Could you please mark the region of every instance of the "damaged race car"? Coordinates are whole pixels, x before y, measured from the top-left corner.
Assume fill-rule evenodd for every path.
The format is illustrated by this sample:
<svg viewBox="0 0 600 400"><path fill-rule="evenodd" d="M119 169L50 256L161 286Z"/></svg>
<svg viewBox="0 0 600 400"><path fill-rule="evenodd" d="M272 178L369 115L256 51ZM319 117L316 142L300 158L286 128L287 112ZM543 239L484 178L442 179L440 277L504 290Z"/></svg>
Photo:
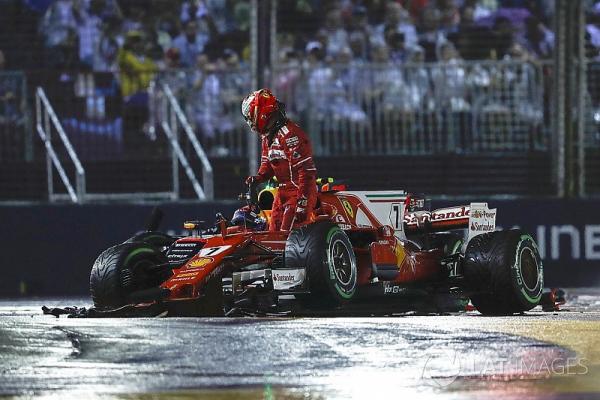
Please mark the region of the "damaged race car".
<svg viewBox="0 0 600 400"><path fill-rule="evenodd" d="M90 286L95 309L100 314L114 316L154 315L187 316L267 315L273 314L300 315L307 312L338 313L359 305L368 310L392 312L399 303L395 300L418 294L427 301L438 299L440 294L469 301L483 315L509 315L530 310L540 302L543 290L543 266L537 246L531 235L517 229L495 231L496 209L488 209L487 203L474 203L429 211L425 197L412 195L400 190L372 191L349 191L329 178L321 184L315 216L303 227L290 231L270 232L266 230L276 187L269 186L260 192L252 185L244 195L247 205L236 212L230 222L219 213L216 224L206 230L199 221L184 222L188 236L175 237L156 231L159 217L154 220L148 230L104 251L96 260L91 271Z"/></svg>

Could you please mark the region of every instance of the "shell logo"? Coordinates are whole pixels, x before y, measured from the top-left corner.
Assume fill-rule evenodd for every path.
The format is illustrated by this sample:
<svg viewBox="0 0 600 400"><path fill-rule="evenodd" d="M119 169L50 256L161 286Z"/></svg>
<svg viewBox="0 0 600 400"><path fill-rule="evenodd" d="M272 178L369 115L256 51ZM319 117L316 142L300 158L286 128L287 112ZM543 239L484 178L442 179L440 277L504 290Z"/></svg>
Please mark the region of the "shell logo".
<svg viewBox="0 0 600 400"><path fill-rule="evenodd" d="M211 257L202 257L196 259L192 261L188 264L187 268L197 268L204 267L214 261Z"/></svg>

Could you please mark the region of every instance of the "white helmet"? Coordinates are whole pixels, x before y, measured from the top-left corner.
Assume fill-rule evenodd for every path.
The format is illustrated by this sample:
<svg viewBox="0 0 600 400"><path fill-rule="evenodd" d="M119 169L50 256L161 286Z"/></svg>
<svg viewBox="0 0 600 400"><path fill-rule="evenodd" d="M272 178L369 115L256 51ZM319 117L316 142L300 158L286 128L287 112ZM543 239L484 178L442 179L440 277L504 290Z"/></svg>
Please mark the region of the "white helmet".
<svg viewBox="0 0 600 400"><path fill-rule="evenodd" d="M246 122L249 126L251 129L256 130L255 125L252 121L253 121L253 118L251 118L250 113L250 106L253 101L255 97L259 91L255 91L246 96L242 102L241 108L241 112Z"/></svg>

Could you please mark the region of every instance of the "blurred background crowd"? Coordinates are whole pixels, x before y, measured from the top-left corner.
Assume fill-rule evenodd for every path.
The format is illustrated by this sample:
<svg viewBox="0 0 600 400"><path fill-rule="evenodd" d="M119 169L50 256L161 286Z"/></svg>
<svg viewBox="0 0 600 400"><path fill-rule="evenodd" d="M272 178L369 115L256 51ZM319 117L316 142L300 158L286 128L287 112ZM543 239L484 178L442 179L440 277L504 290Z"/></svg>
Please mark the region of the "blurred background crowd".
<svg viewBox="0 0 600 400"><path fill-rule="evenodd" d="M386 146L395 151L407 151L416 145L423 147L424 132L434 129L470 129L476 119L469 110L473 107L498 110L519 109L527 121L525 142L541 123L540 89L533 87L538 71L520 64L508 69L489 68L484 65L464 65L462 61L483 60L515 60L529 62L551 59L554 43L552 30L553 0L284 0L277 3L277 54L273 55L272 85L276 93L284 99L292 116L305 120L313 131L360 131L360 135L373 135L375 130L399 137L396 143L372 143L371 147ZM242 151L224 143L213 146L214 138L242 129L236 103L249 90L250 24L250 4L246 0L25 0L18 12L33 18L37 35L28 38L27 50L39 46L38 59L23 54L24 48L17 37L23 28L22 19L12 18L14 37L5 34L8 56L10 68L112 73L114 83L107 77L60 76L63 82L79 84L74 97L98 96L99 81L110 81L101 103L85 98L87 114L104 115L107 107L117 109L123 118L111 120L111 127L134 139L143 131L148 135L148 122L152 112L147 93L151 83L159 76L170 85L184 105L189 118L207 147L215 154L225 155ZM459 114L435 122L428 114L442 107ZM75 130L90 130L89 124L82 125L82 116L72 116L65 124ZM414 68L409 66L439 61L441 68ZM505 88L517 85L522 89L507 96ZM431 142L442 148L446 146L444 137ZM501 116L495 118L501 125L511 123ZM78 101L62 97L61 101L66 104Z"/></svg>
<svg viewBox="0 0 600 400"><path fill-rule="evenodd" d="M276 27L270 50L271 67L264 71L267 83L287 105L289 115L299 121L313 137L316 155L369 154L420 154L547 150L550 145L552 68L555 46L555 0L281 0L276 2ZM84 159L120 158L165 151L159 88L168 83L199 139L211 157L246 157L247 130L239 114L239 101L251 88L251 0L0 0L0 69L22 74L5 73L0 80L0 121L6 122L0 130L0 141L11 145L0 146L0 159L23 144L2 132L28 129L27 107L35 86L42 83L76 149ZM584 0L586 55L589 62L600 58L600 2ZM600 123L600 95L592 78L587 96L591 111L586 116L591 124ZM593 79L599 73L592 65L587 72ZM600 144L600 137L594 133L589 140Z"/></svg>

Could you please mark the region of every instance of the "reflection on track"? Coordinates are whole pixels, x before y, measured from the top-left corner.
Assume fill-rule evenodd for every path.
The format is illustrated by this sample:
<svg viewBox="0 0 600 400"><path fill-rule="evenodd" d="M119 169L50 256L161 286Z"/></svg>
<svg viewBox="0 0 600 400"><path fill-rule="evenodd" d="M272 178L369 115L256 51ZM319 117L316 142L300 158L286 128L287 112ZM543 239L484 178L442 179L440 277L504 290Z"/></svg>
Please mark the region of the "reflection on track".
<svg viewBox="0 0 600 400"><path fill-rule="evenodd" d="M586 319L592 332L600 336L600 314L595 312L551 314L534 313L507 318L484 318L475 313L452 316L415 316L392 318L204 319L59 319L40 315L40 304L49 304L48 300L36 302L0 302L0 395L45 395L88 397L95 395L168 392L170 397L176 392L183 397L206 394L217 388L222 395L260 397L270 392L286 397L364 398L370 396L461 398L466 392L481 395L483 390L501 388L505 396L510 388L525 388L526 393L535 393L539 385L570 365L581 361L574 349L553 344L544 336L541 341L529 332L519 333L520 326L547 326L549 330L554 324ZM56 300L56 304L84 304L71 300ZM581 374L586 364L572 369L574 375Z"/></svg>

